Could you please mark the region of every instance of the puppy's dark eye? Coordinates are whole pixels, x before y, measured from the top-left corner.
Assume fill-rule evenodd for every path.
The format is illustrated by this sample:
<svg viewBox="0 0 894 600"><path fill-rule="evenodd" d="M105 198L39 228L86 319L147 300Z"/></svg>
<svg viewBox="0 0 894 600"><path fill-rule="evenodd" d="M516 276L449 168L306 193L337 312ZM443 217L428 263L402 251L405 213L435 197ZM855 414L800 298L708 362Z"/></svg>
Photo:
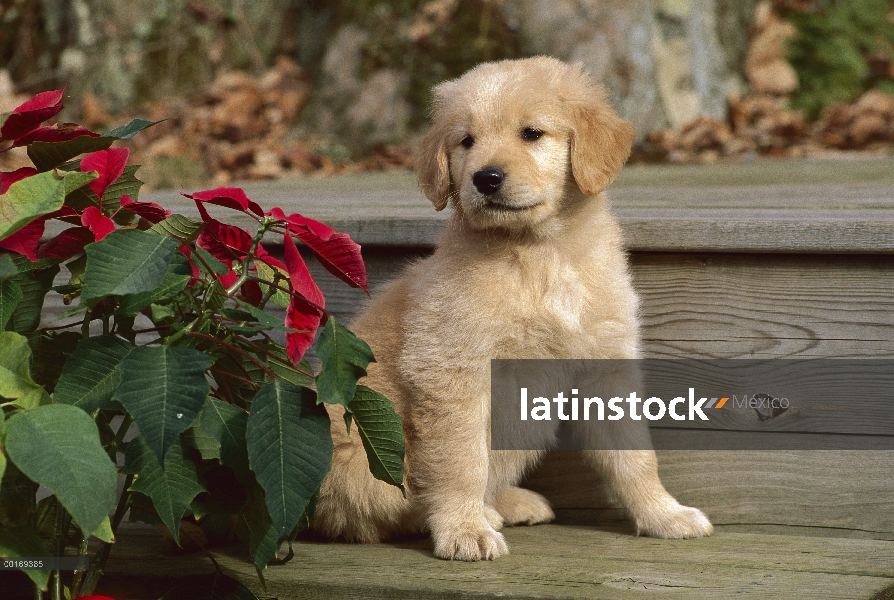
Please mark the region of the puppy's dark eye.
<svg viewBox="0 0 894 600"><path fill-rule="evenodd" d="M521 133L521 137L524 141L531 142L539 140L542 136L544 132L533 128L524 128Z"/></svg>
<svg viewBox="0 0 894 600"><path fill-rule="evenodd" d="M468 148L466 149L471 148L474 144L474 138L468 135L462 139L460 143L463 147Z"/></svg>

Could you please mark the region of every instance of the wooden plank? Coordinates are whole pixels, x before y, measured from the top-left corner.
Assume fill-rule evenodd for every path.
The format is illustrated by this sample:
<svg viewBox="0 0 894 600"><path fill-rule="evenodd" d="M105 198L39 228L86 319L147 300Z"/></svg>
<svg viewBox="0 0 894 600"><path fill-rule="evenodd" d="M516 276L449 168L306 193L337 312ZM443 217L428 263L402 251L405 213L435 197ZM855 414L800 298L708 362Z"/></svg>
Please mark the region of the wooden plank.
<svg viewBox="0 0 894 600"><path fill-rule="evenodd" d="M894 355L894 258L864 256L708 255L634 253L630 256L635 285L641 297L645 357L656 358L882 357ZM337 280L308 255L309 268L327 296L327 307L343 322L349 323L367 302L366 294ZM426 250L365 250L371 292L374 296L382 284L398 276L411 261L425 255ZM64 310L58 295L49 294L45 325Z"/></svg>
<svg viewBox="0 0 894 600"><path fill-rule="evenodd" d="M775 161L710 166L667 166L627 167L609 192L631 251L794 252L894 252L894 158L858 161ZM450 210L438 214L418 191L412 172L366 174L326 178L303 178L264 182L248 182L243 185L249 195L266 207L279 205L287 212L300 212L349 233L362 245L404 247L433 245ZM140 199L153 201L197 219L198 215L192 201L170 190L143 194ZM216 212L235 225L251 227L252 219L224 209ZM62 226L51 222L46 235L55 234Z"/></svg>
<svg viewBox="0 0 894 600"><path fill-rule="evenodd" d="M883 541L719 532L710 538L677 541L640 538L612 529L545 525L504 530L512 553L491 562L467 563L435 560L423 539L391 544L360 545L300 542L295 546L295 559L287 566L266 569L267 593L280 598L399 598L442 599L471 596L485 598L640 598L643 592L682 594L687 598L731 598L747 592L763 598L856 598L865 599L894 582L894 542ZM114 585L115 579L128 581L131 595L139 578L187 576L214 571L207 558L202 555L165 557L154 539L126 533L120 536L110 560L106 585ZM260 592L254 568L244 557L242 548L213 552L224 571Z"/></svg>
<svg viewBox="0 0 894 600"><path fill-rule="evenodd" d="M647 356L658 358L700 357L710 358L878 356L878 350L889 356L894 352L894 260L883 257L853 256L796 256L633 254L631 258L634 284L642 299L643 334Z"/></svg>
<svg viewBox="0 0 894 600"><path fill-rule="evenodd" d="M844 358L894 356L894 258L859 256L728 255L724 254L665 254L634 253L630 256L635 287L640 295L645 356L652 358L706 358L833 357ZM346 287L309 258L309 267L326 295L328 308L344 322L350 322L366 303L366 295L360 290ZM424 251L364 251L373 296L382 284L398 276L411 261L425 255Z"/></svg>
<svg viewBox="0 0 894 600"><path fill-rule="evenodd" d="M894 451L659 451L659 470L664 487L682 503L702 509L716 525L733 524L761 524L835 528L844 531L858 531L882 539L894 539ZM595 510L618 509L606 493L600 479L576 452L552 452L528 477L525 485L547 497L557 509L586 509ZM618 518L617 513L610 513L612 518Z"/></svg>
<svg viewBox="0 0 894 600"><path fill-rule="evenodd" d="M825 185L894 184L894 157L851 157L843 155L839 158L791 160L760 160L708 165L626 165L615 184L619 187L649 186L662 187L697 184L702 185L746 186L751 185Z"/></svg>

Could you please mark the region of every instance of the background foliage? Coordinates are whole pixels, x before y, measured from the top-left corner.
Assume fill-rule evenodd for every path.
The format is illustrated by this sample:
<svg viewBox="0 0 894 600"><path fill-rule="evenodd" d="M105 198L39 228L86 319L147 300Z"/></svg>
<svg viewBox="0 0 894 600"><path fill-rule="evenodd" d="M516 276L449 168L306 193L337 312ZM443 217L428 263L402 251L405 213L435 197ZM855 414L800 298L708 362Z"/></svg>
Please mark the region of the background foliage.
<svg viewBox="0 0 894 600"><path fill-rule="evenodd" d="M804 109L811 118L816 118L823 109L835 103L852 101L866 91L875 88L894 95L894 73L890 68L894 55L894 0L832 0L807 10L786 10L783 15L797 27L798 35L790 42L789 59L799 75L800 84L792 99L793 107Z"/></svg>

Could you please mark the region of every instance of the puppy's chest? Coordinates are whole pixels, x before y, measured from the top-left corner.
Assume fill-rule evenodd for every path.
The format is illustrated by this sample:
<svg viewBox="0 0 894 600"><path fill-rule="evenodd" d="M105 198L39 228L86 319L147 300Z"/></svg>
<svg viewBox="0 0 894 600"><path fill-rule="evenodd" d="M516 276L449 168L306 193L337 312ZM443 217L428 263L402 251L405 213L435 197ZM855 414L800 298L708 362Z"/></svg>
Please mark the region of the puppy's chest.
<svg viewBox="0 0 894 600"><path fill-rule="evenodd" d="M534 307L539 308L540 316L551 325L556 328L578 333L583 333L582 321L585 316L586 302L588 295L588 288L585 284L581 273L568 265L564 265L555 271L547 274L542 278L541 285L533 286L531 302Z"/></svg>
<svg viewBox="0 0 894 600"><path fill-rule="evenodd" d="M494 277L492 284L501 290L499 303L495 308L499 331L497 336L506 352L516 355L524 354L527 348L537 354L545 350L552 354L564 355L566 346L576 348L587 338L595 317L590 300L592 281L580 267L564 261L553 260L549 261L533 261L505 271Z"/></svg>

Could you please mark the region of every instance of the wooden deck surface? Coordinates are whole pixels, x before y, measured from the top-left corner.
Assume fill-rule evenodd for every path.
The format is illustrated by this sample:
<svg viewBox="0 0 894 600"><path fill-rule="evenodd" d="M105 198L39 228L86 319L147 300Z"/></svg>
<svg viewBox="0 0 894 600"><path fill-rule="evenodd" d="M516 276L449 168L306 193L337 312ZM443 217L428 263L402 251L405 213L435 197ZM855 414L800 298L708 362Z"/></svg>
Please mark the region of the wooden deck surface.
<svg viewBox="0 0 894 600"><path fill-rule="evenodd" d="M435 560L425 540L412 540L394 544L354 545L334 543L297 542L294 559L286 565L266 568L267 594L280 600L501 598L519 599L631 599L648 597L738 599L744 594L763 599L868 599L894 583L894 542L818 536L728 532L722 528L712 537L696 540L659 540L635 537L627 530L602 526L542 525L504 529L511 553L495 561L475 563ZM109 593L149 598L161 591L157 577L178 578L215 572L208 557L197 555L164 557L165 549L154 532L137 530L123 537L104 588ZM226 574L241 581L263 598L262 589L251 563L241 556L238 547L212 553Z"/></svg>
<svg viewBox="0 0 894 600"><path fill-rule="evenodd" d="M301 543L291 564L266 570L269 593L278 598L631 598L664 593L680 598L728 598L748 594L761 598L869 598L894 582L894 452L851 451L726 452L677 451L659 453L661 480L680 501L703 509L717 526L717 535L704 540L668 541L637 538L624 529L623 515L578 458L554 452L527 482L555 504L561 524L506 530L512 553L492 563L468 564L437 561L421 542L371 546ZM705 167L627 167L609 194L627 237L636 288L641 295L645 353L651 357L894 357L894 158L843 161L756 162ZM373 295L383 282L399 274L406 261L429 253L447 213L436 213L416 189L412 174L395 173L245 184L247 194L266 208L274 205L321 220L349 233L363 245ZM153 538L138 530L124 534L112 557L110 581L137 581L140 574L180 576L213 570L203 556L167 558L153 551ZM364 304L366 294L346 287L311 263L333 313L348 322ZM259 591L253 566L236 551L216 554L225 570ZM186 214L196 214L191 202L168 190L140 195Z"/></svg>
<svg viewBox="0 0 894 600"><path fill-rule="evenodd" d="M632 251L818 252L894 252L894 157L844 161L802 161L737 163L709 166L634 166L625 168L608 193ZM287 212L299 212L349 233L362 245L395 247L432 246L448 212L437 213L417 189L413 173L397 172L322 178L309 178L246 183L243 189L264 207L279 205ZM170 190L141 194L141 199L155 201L189 215L199 216L192 201Z"/></svg>

